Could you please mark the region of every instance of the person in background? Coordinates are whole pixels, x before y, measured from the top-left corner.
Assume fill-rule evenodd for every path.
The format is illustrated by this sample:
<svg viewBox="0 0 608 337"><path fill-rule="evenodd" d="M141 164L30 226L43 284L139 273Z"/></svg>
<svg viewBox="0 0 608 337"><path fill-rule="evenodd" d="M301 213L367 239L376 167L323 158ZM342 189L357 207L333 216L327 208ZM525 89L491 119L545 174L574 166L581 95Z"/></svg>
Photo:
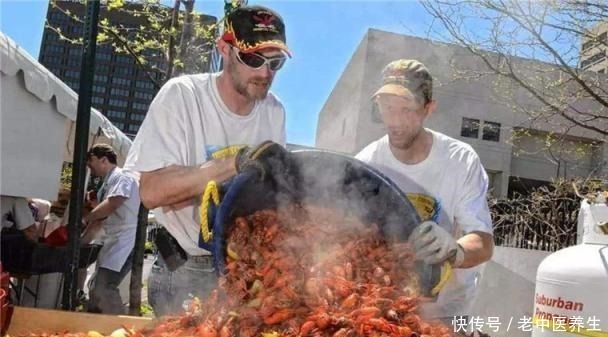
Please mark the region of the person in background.
<svg viewBox="0 0 608 337"><path fill-rule="evenodd" d="M393 180L407 195L423 221L412 233L409 240L412 244L418 259L430 264L450 263L454 270L454 274L438 295L436 302L423 303L421 313L426 317L439 318L448 323L453 322L455 316L468 316L474 293L478 266L491 258L494 245L491 219L486 197L488 186L488 177L475 151L465 143L424 127L424 122L436 109L437 103L432 96L432 76L424 65L416 60L401 59L389 63L382 72L382 86L372 95L388 134L370 144L357 154L356 158L373 166Z"/></svg>
<svg viewBox="0 0 608 337"><path fill-rule="evenodd" d="M163 227L157 234L156 245L160 254L152 268L148 285L148 299L157 316L176 313L183 310L183 302L194 296L203 298L218 285L211 252L199 247L200 233L199 205L201 195L210 181L222 183L248 167L264 167L271 156L286 151L282 146L285 142L285 110L278 98L269 91L275 76L284 64L289 53L286 43L285 27L282 18L271 9L260 6L244 6L234 9L224 20L224 32L216 44L224 66L222 72L188 75L173 78L162 87L153 101L129 152L125 168L140 173L140 193L145 206L153 210L157 220ZM244 146L261 144L252 150Z"/></svg>
<svg viewBox="0 0 608 337"><path fill-rule="evenodd" d="M14 227L18 230L22 231L25 236L30 240L37 241L38 237L38 230L36 224L36 220L26 198L20 197L2 195L0 198L1 224L2 228L10 228Z"/></svg>
<svg viewBox="0 0 608 337"><path fill-rule="evenodd" d="M107 144L96 144L89 151L87 157L87 163L92 175L103 178L103 182L97 194L98 203L89 214L83 217L86 228L83 238L83 242L89 242L99 234L103 245L98 255L96 271L91 280L87 311L92 312L98 312L110 314L124 314L124 306L118 289L119 285L131 268L132 262L132 252L134 247L140 201L137 179L132 174L117 167L117 153Z"/></svg>
<svg viewBox="0 0 608 337"><path fill-rule="evenodd" d="M35 221L37 228L37 236L39 239L44 237L44 233L46 225L46 221L48 220L50 213L51 206L51 202L47 200L36 198L29 198L28 201L30 207L33 211Z"/></svg>

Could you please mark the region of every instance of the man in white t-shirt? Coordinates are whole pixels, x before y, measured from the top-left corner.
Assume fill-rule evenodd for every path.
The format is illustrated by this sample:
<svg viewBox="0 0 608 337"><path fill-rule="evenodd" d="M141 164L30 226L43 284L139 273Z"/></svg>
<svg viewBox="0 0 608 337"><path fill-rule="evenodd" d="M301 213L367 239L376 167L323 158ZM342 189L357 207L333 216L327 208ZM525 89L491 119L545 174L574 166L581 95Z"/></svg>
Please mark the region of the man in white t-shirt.
<svg viewBox="0 0 608 337"><path fill-rule="evenodd" d="M388 134L372 143L362 150L356 157L378 169L396 183L409 197L424 222L409 236L418 258L430 264L450 263L454 269L454 274L438 295L436 302L426 303L420 307L426 317L441 318L449 323L453 316L468 316L475 289L475 282L479 265L491 258L493 250L493 240L491 219L486 197L488 178L477 154L469 145L423 126L425 120L435 110L437 103L432 98L432 77L424 65L418 61L401 59L392 62L383 69L383 85L373 96Z"/></svg>
<svg viewBox="0 0 608 337"><path fill-rule="evenodd" d="M125 314L123 302L119 290L119 285L131 269L132 263L132 253L134 246L137 227L137 220L140 203L139 190L136 177L131 173L123 170L117 166L117 154L108 144L96 144L88 151L87 165L90 169L93 176L102 177L104 182L97 193L97 204L90 213L82 218L87 227L82 241L87 242L92 240L99 231L103 246L98 255L95 273L91 279L87 311L92 312L111 314Z"/></svg>
<svg viewBox="0 0 608 337"><path fill-rule="evenodd" d="M285 28L281 17L270 9L259 6L244 6L234 10L225 18L223 35L217 40L217 48L222 57L224 70L219 73L188 75L172 79L163 86L153 101L129 152L125 168L140 173L140 190L143 204L153 210L157 220L164 227L156 241L161 255L153 266L148 285L148 298L157 316L175 313L182 310L184 301L192 296L205 297L217 284L211 252L199 247L200 226L199 209L200 197L209 181L220 183L227 180L248 166L261 166L251 162L263 160L268 152L284 151L285 135L285 112L282 103L269 90L275 75L283 65L289 53L286 43ZM235 155L241 146L257 144L268 140L272 141L256 148L256 151L241 151L238 160Z"/></svg>

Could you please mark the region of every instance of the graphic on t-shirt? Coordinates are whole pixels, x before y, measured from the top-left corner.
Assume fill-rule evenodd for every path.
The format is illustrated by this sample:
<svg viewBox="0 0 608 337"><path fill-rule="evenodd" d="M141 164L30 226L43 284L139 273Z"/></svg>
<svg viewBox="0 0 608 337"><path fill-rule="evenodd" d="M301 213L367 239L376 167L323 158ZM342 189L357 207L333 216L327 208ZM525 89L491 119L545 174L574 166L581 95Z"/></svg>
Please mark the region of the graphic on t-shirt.
<svg viewBox="0 0 608 337"><path fill-rule="evenodd" d="M433 197L425 194L417 193L406 193L407 197L414 207L422 221L433 221L438 223L439 212L441 208L441 205L439 201Z"/></svg>
<svg viewBox="0 0 608 337"><path fill-rule="evenodd" d="M205 148L205 153L207 160L217 159L235 156L238 152L244 145L231 145L227 146L213 145L207 145Z"/></svg>

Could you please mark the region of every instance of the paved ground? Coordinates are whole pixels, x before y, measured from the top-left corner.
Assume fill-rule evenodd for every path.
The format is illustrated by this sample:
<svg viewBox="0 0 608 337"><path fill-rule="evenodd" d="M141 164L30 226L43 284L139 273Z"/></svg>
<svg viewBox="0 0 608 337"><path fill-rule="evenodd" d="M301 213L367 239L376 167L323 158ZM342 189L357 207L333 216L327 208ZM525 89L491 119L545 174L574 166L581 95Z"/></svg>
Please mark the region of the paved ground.
<svg viewBox="0 0 608 337"><path fill-rule="evenodd" d="M154 255L148 255L144 260L143 272L142 279L142 304L147 303L147 282L148 278L152 265L154 261ZM120 286L121 296L124 302L128 302L129 291L130 281L130 272L122 282ZM89 274L90 276L92 272L90 270Z"/></svg>

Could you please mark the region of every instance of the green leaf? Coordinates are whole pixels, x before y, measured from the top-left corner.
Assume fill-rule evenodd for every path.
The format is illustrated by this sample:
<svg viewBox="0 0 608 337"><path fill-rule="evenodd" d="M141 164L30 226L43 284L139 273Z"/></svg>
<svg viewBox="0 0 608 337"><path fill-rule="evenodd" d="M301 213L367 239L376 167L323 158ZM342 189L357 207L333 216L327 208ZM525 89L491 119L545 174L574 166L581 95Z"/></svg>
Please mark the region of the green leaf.
<svg viewBox="0 0 608 337"><path fill-rule="evenodd" d="M124 0L108 0L107 5L108 6L108 10L112 10L121 8L123 7L125 3Z"/></svg>
<svg viewBox="0 0 608 337"><path fill-rule="evenodd" d="M184 65L183 61L180 61L182 60L176 58L176 59L173 60L173 64L177 67L182 67L183 69Z"/></svg>
<svg viewBox="0 0 608 337"><path fill-rule="evenodd" d="M102 32L99 32L97 36L97 43L105 42L105 41L109 40L109 36L106 34Z"/></svg>

